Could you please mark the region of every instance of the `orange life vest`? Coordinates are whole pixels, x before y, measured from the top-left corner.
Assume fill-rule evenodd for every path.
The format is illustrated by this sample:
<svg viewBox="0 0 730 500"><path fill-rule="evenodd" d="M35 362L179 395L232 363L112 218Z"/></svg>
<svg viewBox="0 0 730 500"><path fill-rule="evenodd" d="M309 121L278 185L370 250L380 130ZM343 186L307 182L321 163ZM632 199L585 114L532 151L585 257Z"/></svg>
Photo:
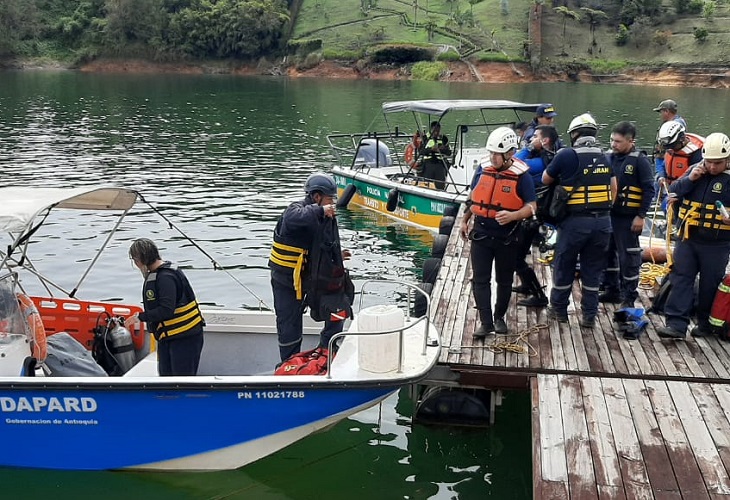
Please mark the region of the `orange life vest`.
<svg viewBox="0 0 730 500"><path fill-rule="evenodd" d="M406 146L404 154L404 158L405 162L408 166L412 168L417 166L418 161L417 155L418 151L422 144L422 140L420 132L416 132L413 137L410 143Z"/></svg>
<svg viewBox="0 0 730 500"><path fill-rule="evenodd" d="M499 171L491 166L484 169L477 184L473 190L470 199L471 203L470 210L475 215L490 218L495 218L497 213L502 210L516 211L522 208L525 203L519 195L517 188L519 177L529 170L529 166L520 160L513 158L513 163L507 170Z"/></svg>
<svg viewBox="0 0 730 500"><path fill-rule="evenodd" d="M666 152L664 157L665 161L665 169L667 177L670 181L676 180L684 175L690 166L690 158L697 150L701 150L704 144L704 137L691 133L685 133L686 137L690 140L687 145L677 151Z"/></svg>

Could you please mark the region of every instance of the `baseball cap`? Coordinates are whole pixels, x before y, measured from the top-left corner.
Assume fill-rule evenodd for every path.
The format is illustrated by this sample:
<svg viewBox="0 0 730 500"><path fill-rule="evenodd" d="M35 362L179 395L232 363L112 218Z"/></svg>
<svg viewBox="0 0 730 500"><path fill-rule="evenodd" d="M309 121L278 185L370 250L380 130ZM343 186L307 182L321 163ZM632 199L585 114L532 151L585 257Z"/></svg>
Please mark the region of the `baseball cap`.
<svg viewBox="0 0 730 500"><path fill-rule="evenodd" d="M677 111L677 104L674 100L668 99L661 101L661 102L658 107L652 109L654 110L652 111L659 112L665 109L673 111Z"/></svg>
<svg viewBox="0 0 730 500"><path fill-rule="evenodd" d="M556 113L553 104L545 103L547 104L542 104L537 108L536 112L536 116L541 117L548 117L548 118L557 116L557 111Z"/></svg>

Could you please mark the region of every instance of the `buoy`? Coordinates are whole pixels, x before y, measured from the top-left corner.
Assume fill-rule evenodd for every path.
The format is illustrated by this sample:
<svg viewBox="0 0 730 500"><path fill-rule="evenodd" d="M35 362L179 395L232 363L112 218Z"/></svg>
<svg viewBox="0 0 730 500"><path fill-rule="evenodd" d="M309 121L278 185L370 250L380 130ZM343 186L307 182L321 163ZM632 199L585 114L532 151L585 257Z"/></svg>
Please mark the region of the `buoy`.
<svg viewBox="0 0 730 500"><path fill-rule="evenodd" d="M386 208L389 212L393 212L397 208L399 200L399 192L397 188L393 188L389 191L388 195Z"/></svg>
<svg viewBox="0 0 730 500"><path fill-rule="evenodd" d="M464 389L441 386L433 386L426 389L416 407L414 420L426 423L448 423L454 425L483 426L490 425L491 392L484 389Z"/></svg>
<svg viewBox="0 0 730 500"><path fill-rule="evenodd" d="M338 200L336 204L336 208L346 208L357 190L356 186L353 184L347 184L344 190L342 196Z"/></svg>
<svg viewBox="0 0 730 500"><path fill-rule="evenodd" d="M662 247L649 247L642 250L642 262L652 262L662 264L667 262L667 253L666 248Z"/></svg>

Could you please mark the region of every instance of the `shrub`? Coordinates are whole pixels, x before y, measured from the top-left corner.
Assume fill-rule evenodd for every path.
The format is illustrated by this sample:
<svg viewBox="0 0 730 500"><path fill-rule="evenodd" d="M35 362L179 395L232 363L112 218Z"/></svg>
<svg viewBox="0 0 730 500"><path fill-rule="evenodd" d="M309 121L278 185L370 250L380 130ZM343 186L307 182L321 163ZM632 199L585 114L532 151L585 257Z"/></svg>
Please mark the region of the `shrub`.
<svg viewBox="0 0 730 500"><path fill-rule="evenodd" d="M429 48L410 45L386 45L375 48L370 54L371 62L378 63L406 64L421 61L431 61L433 58L433 53Z"/></svg>
<svg viewBox="0 0 730 500"><path fill-rule="evenodd" d="M506 62L519 61L522 59L511 57L505 54L497 52L489 52L479 56L478 59L479 62Z"/></svg>
<svg viewBox="0 0 730 500"><path fill-rule="evenodd" d="M323 58L327 60L339 60L356 61L362 57L362 51L348 50L340 50L330 48L322 50L322 54Z"/></svg>
<svg viewBox="0 0 730 500"><path fill-rule="evenodd" d="M308 53L304 58L304 59L299 61L296 65L297 70L305 70L313 68L319 65L323 58L320 53Z"/></svg>
<svg viewBox="0 0 730 500"><path fill-rule="evenodd" d="M623 46L627 44L629 38L629 34L630 34L629 30L625 24L620 24L617 32L615 36L615 41L618 46Z"/></svg>
<svg viewBox="0 0 730 500"><path fill-rule="evenodd" d="M589 62L590 67L592 72L596 74L610 74L617 73L625 68L629 65L627 61L621 60L604 60L596 59Z"/></svg>
<svg viewBox="0 0 730 500"><path fill-rule="evenodd" d="M667 30L661 31L663 30L656 30L652 36L652 42L657 45L662 46L667 45L672 34L671 31Z"/></svg>
<svg viewBox="0 0 730 500"><path fill-rule="evenodd" d="M289 40L287 43L287 52L290 54L306 54L320 50L321 50L322 46L322 39L303 39L301 40Z"/></svg>
<svg viewBox="0 0 730 500"><path fill-rule="evenodd" d="M715 1L711 0L707 0L709 1L704 2L703 6L702 15L705 19L711 19L715 13L717 5Z"/></svg>
<svg viewBox="0 0 730 500"><path fill-rule="evenodd" d="M695 27L693 33L696 40L700 43L705 42L708 36L708 31L706 28L700 27Z"/></svg>
<svg viewBox="0 0 730 500"><path fill-rule="evenodd" d="M443 52L438 55L437 58L438 61L458 61L462 58L460 56L457 52L450 50Z"/></svg>
<svg viewBox="0 0 730 500"><path fill-rule="evenodd" d="M691 0L688 4L686 9L687 13L692 14L698 14L703 11L704 4L704 0Z"/></svg>
<svg viewBox="0 0 730 500"><path fill-rule="evenodd" d="M422 61L414 64L411 69L411 74L412 78L419 80L438 81L441 76L447 69L446 63L440 62L426 62Z"/></svg>

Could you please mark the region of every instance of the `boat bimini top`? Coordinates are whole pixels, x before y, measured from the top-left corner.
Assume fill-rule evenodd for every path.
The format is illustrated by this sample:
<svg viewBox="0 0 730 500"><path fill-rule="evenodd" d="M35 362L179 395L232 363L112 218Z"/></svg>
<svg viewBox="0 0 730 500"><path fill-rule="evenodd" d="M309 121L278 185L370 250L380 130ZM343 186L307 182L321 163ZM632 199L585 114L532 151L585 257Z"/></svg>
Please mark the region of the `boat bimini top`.
<svg viewBox="0 0 730 500"><path fill-rule="evenodd" d="M400 112L406 112L421 113L433 116L438 116L439 120L450 111L477 111L500 110L510 110L530 112L535 112L541 104L528 104L507 100L482 100L464 99L462 100L427 100L405 101L387 102L382 105L382 109L384 114Z"/></svg>

